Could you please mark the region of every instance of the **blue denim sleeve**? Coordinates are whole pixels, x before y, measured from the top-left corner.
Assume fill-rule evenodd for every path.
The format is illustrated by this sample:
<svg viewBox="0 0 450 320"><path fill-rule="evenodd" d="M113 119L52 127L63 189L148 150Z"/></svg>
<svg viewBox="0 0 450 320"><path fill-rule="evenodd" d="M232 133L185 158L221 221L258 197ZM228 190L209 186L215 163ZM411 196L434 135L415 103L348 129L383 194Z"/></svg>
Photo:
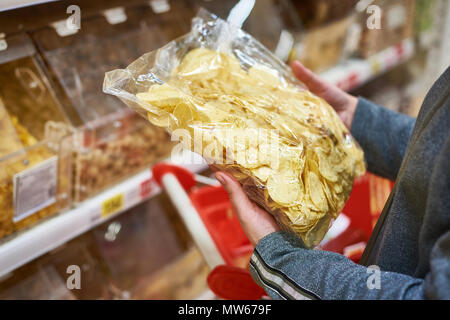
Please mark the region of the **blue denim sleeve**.
<svg viewBox="0 0 450 320"><path fill-rule="evenodd" d="M354 263L342 255L325 251L304 249L300 238L285 231L281 231L266 236L259 242L254 251L250 263L250 271L255 281L264 288L269 296L274 299L294 299L298 300L311 299L341 300L348 299L422 299L426 298L424 286L435 287L431 280L426 284L424 279L420 279L398 273L381 271L375 266L365 267Z"/></svg>
<svg viewBox="0 0 450 320"><path fill-rule="evenodd" d="M415 118L386 109L363 98L359 98L358 105L355 114L352 126L351 133L361 146L365 153L365 158L370 172L392 180L395 180L406 150L415 122Z"/></svg>

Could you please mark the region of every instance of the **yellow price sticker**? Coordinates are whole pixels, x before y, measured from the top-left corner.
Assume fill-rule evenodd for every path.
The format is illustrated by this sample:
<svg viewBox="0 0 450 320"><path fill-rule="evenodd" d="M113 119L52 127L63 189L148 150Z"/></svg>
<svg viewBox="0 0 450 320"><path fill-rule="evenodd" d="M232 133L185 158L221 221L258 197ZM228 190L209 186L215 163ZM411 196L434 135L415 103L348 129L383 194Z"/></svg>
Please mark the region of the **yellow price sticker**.
<svg viewBox="0 0 450 320"><path fill-rule="evenodd" d="M372 71L375 75L381 72L382 66L381 62L377 59L376 58L372 58L370 61L370 63Z"/></svg>
<svg viewBox="0 0 450 320"><path fill-rule="evenodd" d="M123 208L124 202L124 197L123 192L119 194L114 196L106 200L102 203L102 215L101 213L102 218L108 217L110 215L118 211Z"/></svg>

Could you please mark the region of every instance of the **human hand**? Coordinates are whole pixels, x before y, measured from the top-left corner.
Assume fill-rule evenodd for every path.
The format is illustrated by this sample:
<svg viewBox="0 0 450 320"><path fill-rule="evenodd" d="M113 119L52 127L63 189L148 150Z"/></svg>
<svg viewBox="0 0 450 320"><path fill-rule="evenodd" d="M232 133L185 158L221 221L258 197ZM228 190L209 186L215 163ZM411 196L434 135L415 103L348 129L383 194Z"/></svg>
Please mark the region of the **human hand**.
<svg viewBox="0 0 450 320"><path fill-rule="evenodd" d="M231 202L243 229L252 244L256 246L261 239L267 235L280 230L280 228L271 214L270 214L258 206L252 201L247 196L239 182L237 181L227 173L218 171L215 174L216 179L220 182L229 195Z"/></svg>
<svg viewBox="0 0 450 320"><path fill-rule="evenodd" d="M351 129L354 116L358 102L357 98L347 93L336 86L329 83L317 76L310 70L305 67L298 61L294 61L291 65L292 70L294 74L300 81L304 83L311 92L328 102L335 110L348 129Z"/></svg>

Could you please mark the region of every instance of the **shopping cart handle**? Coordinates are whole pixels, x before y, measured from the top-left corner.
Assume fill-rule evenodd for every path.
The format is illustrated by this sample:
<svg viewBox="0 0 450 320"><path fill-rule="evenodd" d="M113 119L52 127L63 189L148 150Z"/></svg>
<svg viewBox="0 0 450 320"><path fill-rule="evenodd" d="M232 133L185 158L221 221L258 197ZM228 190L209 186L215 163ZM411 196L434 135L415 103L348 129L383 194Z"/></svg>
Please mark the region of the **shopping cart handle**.
<svg viewBox="0 0 450 320"><path fill-rule="evenodd" d="M196 209L192 204L190 199L187 194L187 190L190 190L196 183L193 175L187 169L172 165L164 163L153 166L153 174L155 179L166 192L177 210L184 224L191 235L195 243L211 269L219 265L225 264L225 262Z"/></svg>
<svg viewBox="0 0 450 320"><path fill-rule="evenodd" d="M189 192L196 184L196 182L194 174L182 167L167 163L160 163L153 166L152 170L153 176L158 184L162 187L162 178L166 173L171 173L175 176L186 192Z"/></svg>

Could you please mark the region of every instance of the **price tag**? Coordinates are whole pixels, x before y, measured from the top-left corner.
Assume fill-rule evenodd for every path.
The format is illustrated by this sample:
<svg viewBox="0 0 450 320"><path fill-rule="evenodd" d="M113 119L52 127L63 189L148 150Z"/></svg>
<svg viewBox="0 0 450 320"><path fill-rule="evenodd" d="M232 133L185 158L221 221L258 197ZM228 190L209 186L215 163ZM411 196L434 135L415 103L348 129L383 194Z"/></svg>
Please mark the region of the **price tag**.
<svg viewBox="0 0 450 320"><path fill-rule="evenodd" d="M110 9L104 11L103 14L108 22L108 23L112 25L121 23L126 21L127 19L126 13L124 8L122 7L119 7Z"/></svg>
<svg viewBox="0 0 450 320"><path fill-rule="evenodd" d="M400 5L395 5L388 11L387 16L387 21L388 27L391 31L398 28L404 26L407 20L407 11L404 5L398 4Z"/></svg>
<svg viewBox="0 0 450 320"><path fill-rule="evenodd" d="M140 184L140 197L143 199L149 196L150 195L153 188L153 183L152 179L147 179Z"/></svg>
<svg viewBox="0 0 450 320"><path fill-rule="evenodd" d="M375 75L380 73L382 68L382 64L381 63L378 59L373 58L371 59L370 60L370 64L373 74Z"/></svg>
<svg viewBox="0 0 450 320"><path fill-rule="evenodd" d="M401 60L405 55L405 48L403 44L403 43L399 44L398 44L395 49L396 49L396 53L399 60Z"/></svg>
<svg viewBox="0 0 450 320"><path fill-rule="evenodd" d="M123 208L124 204L124 193L120 193L102 202L102 211L101 215L103 219L119 211Z"/></svg>
<svg viewBox="0 0 450 320"><path fill-rule="evenodd" d="M32 167L13 176L14 192L14 214L13 221L17 222L56 202L58 166L58 160L57 156L54 156Z"/></svg>
<svg viewBox="0 0 450 320"><path fill-rule="evenodd" d="M59 36L63 37L78 33L78 28L75 28L69 24L68 25L67 20L62 20L52 23L51 25L56 31Z"/></svg>
<svg viewBox="0 0 450 320"><path fill-rule="evenodd" d="M153 11L157 14L164 13L170 11L170 5L168 1L169 0L151 0L149 3Z"/></svg>

